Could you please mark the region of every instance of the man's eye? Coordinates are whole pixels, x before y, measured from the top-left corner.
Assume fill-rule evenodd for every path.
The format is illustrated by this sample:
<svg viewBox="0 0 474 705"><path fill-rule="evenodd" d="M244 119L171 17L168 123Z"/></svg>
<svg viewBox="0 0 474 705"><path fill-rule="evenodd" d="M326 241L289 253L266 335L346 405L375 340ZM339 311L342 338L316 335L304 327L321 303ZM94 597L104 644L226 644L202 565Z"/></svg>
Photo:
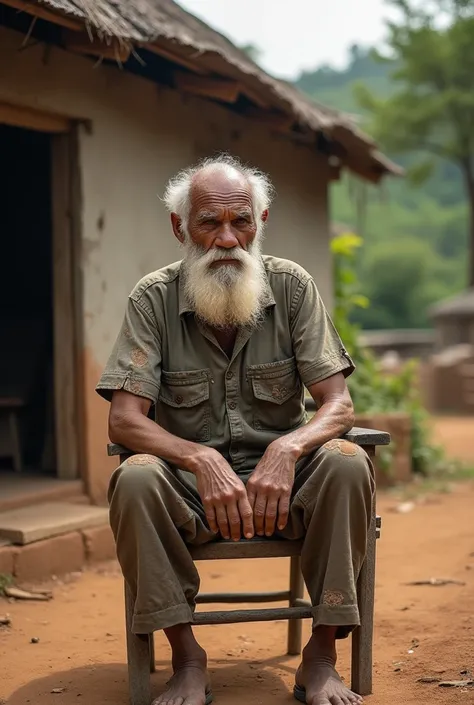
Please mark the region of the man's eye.
<svg viewBox="0 0 474 705"><path fill-rule="evenodd" d="M215 219L207 219L203 221L202 220L202 224L208 226L216 226L217 224L217 220Z"/></svg>
<svg viewBox="0 0 474 705"><path fill-rule="evenodd" d="M234 220L234 224L239 225L243 225L248 224L249 221L248 218L244 217L240 217Z"/></svg>

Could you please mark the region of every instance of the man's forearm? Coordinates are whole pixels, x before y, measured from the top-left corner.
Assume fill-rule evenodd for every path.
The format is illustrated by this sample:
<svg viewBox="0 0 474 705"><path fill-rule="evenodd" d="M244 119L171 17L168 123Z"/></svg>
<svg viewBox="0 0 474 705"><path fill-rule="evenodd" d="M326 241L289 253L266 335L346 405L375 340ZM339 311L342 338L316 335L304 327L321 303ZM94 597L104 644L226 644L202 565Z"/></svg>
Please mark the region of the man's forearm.
<svg viewBox="0 0 474 705"><path fill-rule="evenodd" d="M111 441L119 444L137 453L145 453L157 456L170 463L190 472L195 472L197 456L202 447L198 444L178 437L170 433L142 414L135 412L112 415L109 422L109 436Z"/></svg>
<svg viewBox="0 0 474 705"><path fill-rule="evenodd" d="M285 450L294 455L295 461L309 454L328 441L344 434L352 428L354 421L354 413L352 403L348 400L343 398L328 401L323 404L307 424L281 437L275 442Z"/></svg>

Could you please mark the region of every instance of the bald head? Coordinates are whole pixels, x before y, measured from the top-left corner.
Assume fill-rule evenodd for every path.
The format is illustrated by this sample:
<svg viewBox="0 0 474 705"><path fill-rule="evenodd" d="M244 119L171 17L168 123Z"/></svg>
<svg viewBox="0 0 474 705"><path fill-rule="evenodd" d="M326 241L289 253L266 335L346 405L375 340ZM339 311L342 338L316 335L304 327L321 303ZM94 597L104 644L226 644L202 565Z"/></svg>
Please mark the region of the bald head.
<svg viewBox="0 0 474 705"><path fill-rule="evenodd" d="M237 159L228 155L222 155L215 158L209 158L202 161L195 166L181 171L168 183L165 193L164 200L169 211L177 216L181 223L184 230L188 228L188 219L194 202L206 193L216 193L229 194L232 190L237 194L250 196L252 211L257 222L269 207L272 199L274 189L268 177L257 169L244 165Z"/></svg>
<svg viewBox="0 0 474 705"><path fill-rule="evenodd" d="M251 187L248 176L234 166L229 164L217 162L212 162L197 170L192 176L190 186L191 192L197 189L213 190L216 189L229 190L246 188L251 194Z"/></svg>

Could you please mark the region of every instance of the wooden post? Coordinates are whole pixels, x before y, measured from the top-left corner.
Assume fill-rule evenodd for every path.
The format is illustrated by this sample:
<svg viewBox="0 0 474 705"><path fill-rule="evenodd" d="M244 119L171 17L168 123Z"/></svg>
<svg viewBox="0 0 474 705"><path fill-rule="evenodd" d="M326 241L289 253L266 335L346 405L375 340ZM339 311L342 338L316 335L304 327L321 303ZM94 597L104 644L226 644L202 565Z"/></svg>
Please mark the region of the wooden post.
<svg viewBox="0 0 474 705"><path fill-rule="evenodd" d="M370 695L372 691L373 645L374 606L375 592L376 542L376 515L374 498L371 523L368 532L366 558L362 566L357 585L357 592L360 620L360 627L356 628L352 636L352 652L351 685L352 690L362 696ZM375 446L364 448L372 460L375 455Z"/></svg>
<svg viewBox="0 0 474 705"><path fill-rule="evenodd" d="M301 556L292 556L290 559L290 598L289 603L290 607L296 606L296 601L302 598L304 593L304 585L303 576L301 570ZM288 627L288 634L287 653L290 655L300 655L302 646L302 619L289 620Z"/></svg>
<svg viewBox="0 0 474 705"><path fill-rule="evenodd" d="M133 595L125 583L126 633L130 705L150 705L151 699L150 679L151 661L150 634L137 635L132 632L132 624L134 605Z"/></svg>
<svg viewBox="0 0 474 705"><path fill-rule="evenodd" d="M78 461L76 367L77 363L76 346L76 315L74 281L73 240L71 224L71 202L70 135L55 135L52 141L52 203L53 225L53 276L54 346L54 401L56 458L57 474L61 479L75 479L78 474Z"/></svg>

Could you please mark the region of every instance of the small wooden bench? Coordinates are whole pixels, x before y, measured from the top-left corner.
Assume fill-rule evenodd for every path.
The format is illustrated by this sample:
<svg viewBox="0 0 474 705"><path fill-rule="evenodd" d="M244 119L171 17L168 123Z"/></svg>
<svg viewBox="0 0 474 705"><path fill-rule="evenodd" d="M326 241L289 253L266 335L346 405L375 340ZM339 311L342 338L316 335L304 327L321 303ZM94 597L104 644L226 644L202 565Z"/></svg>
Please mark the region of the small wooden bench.
<svg viewBox="0 0 474 705"><path fill-rule="evenodd" d="M194 560L211 560L228 559L290 557L289 589L271 593L217 593L199 594L196 601L200 604L222 604L288 602L288 607L200 612L195 612L193 624L202 625L281 620L289 620L287 653L294 655L301 653L302 641L302 619L311 617L311 604L303 599L304 585L301 570L301 557L302 541L293 541L256 537L251 540L231 541L221 540L189 549ZM376 539L380 537L381 518L376 516L374 505L373 517L368 536L367 554L358 579L357 591L361 625L352 632L351 686L353 691L365 696L372 692L372 664ZM154 634L135 635L131 629L134 606L133 596L125 583L126 630L130 705L151 705L150 673L155 671ZM366 429L354 428L343 437L363 447L370 456L374 457L376 446L390 444L389 433ZM109 444L107 453L111 456L119 455L122 463L133 453L118 444ZM309 402L306 409L315 408Z"/></svg>

